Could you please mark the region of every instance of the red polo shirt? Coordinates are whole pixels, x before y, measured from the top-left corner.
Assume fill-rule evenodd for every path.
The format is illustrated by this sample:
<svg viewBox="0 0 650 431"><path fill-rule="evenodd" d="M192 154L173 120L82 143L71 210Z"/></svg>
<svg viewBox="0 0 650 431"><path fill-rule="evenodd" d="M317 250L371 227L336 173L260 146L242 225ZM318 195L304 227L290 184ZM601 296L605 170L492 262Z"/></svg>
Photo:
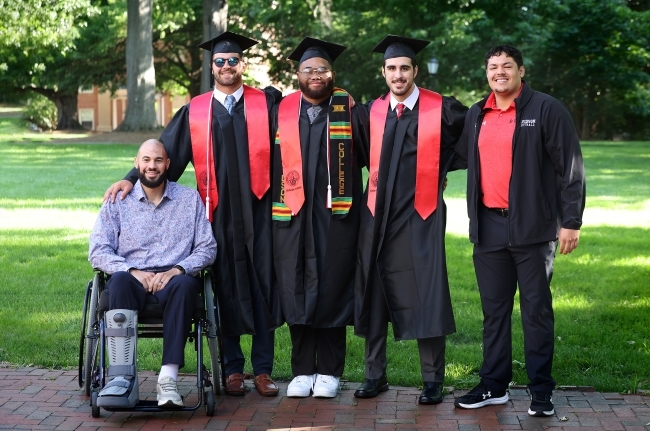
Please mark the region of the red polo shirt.
<svg viewBox="0 0 650 431"><path fill-rule="evenodd" d="M497 107L494 93L491 93L487 100L484 108L485 112L478 140L478 145L480 168L480 183L483 196L483 204L489 208L508 208L509 183L512 170L512 146L515 127L516 113L514 100L507 109L501 110Z"/></svg>

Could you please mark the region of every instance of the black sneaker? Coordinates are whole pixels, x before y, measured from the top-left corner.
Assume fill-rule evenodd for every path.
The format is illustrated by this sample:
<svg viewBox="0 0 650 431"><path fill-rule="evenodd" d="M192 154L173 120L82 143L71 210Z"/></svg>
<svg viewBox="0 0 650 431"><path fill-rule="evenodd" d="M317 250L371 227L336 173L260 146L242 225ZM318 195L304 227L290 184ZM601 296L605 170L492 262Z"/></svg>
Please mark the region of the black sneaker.
<svg viewBox="0 0 650 431"><path fill-rule="evenodd" d="M478 408L489 405L505 404L509 398L506 390L497 391L491 390L482 382L481 382L466 394L454 400L454 405L457 407L472 409Z"/></svg>
<svg viewBox="0 0 650 431"><path fill-rule="evenodd" d="M552 393L549 392L531 391L531 403L528 412L529 415L538 417L549 416L554 415L554 406L552 402Z"/></svg>

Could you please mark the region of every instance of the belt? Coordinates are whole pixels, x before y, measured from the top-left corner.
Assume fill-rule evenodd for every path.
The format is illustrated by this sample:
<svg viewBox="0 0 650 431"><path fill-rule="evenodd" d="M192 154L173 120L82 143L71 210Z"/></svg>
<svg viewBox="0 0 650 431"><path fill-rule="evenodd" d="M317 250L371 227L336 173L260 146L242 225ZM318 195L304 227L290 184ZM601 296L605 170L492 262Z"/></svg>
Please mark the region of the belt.
<svg viewBox="0 0 650 431"><path fill-rule="evenodd" d="M502 217L508 217L509 212L508 208L487 208L487 210Z"/></svg>

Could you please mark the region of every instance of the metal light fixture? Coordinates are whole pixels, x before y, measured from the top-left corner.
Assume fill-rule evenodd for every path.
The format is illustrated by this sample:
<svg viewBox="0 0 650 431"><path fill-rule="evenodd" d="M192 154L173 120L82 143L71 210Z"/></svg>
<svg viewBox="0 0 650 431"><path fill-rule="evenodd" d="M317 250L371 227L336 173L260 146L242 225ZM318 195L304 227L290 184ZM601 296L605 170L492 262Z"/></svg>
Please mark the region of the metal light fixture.
<svg viewBox="0 0 650 431"><path fill-rule="evenodd" d="M434 75L437 74L438 69L439 65L439 61L434 57L432 57L429 61L428 59L427 65L428 71L430 75Z"/></svg>

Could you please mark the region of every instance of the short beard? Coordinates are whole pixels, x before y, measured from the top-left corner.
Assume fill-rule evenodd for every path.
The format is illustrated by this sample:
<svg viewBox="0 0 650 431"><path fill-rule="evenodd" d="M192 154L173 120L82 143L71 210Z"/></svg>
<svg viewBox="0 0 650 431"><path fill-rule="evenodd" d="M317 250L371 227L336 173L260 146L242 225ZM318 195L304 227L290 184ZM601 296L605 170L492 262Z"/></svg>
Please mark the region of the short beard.
<svg viewBox="0 0 650 431"><path fill-rule="evenodd" d="M403 89L399 90L394 90L392 86L389 87L392 94L396 96L401 96L405 94L411 89L413 85L412 85L408 87L404 87Z"/></svg>
<svg viewBox="0 0 650 431"><path fill-rule="evenodd" d="M323 88L316 90L309 88L309 81L305 82L299 81L299 85L301 92L309 98L313 100L317 100L324 99L331 96L333 92L334 86L334 80L332 79L327 82Z"/></svg>
<svg viewBox="0 0 650 431"><path fill-rule="evenodd" d="M235 73L229 78L223 78L217 73L214 77L217 83L222 86L229 87L241 82L241 75L237 73Z"/></svg>
<svg viewBox="0 0 650 431"><path fill-rule="evenodd" d="M139 171L139 179L142 185L148 188L154 189L158 187L164 183L166 179L166 171L161 173L157 179L152 181L147 178L144 171Z"/></svg>

